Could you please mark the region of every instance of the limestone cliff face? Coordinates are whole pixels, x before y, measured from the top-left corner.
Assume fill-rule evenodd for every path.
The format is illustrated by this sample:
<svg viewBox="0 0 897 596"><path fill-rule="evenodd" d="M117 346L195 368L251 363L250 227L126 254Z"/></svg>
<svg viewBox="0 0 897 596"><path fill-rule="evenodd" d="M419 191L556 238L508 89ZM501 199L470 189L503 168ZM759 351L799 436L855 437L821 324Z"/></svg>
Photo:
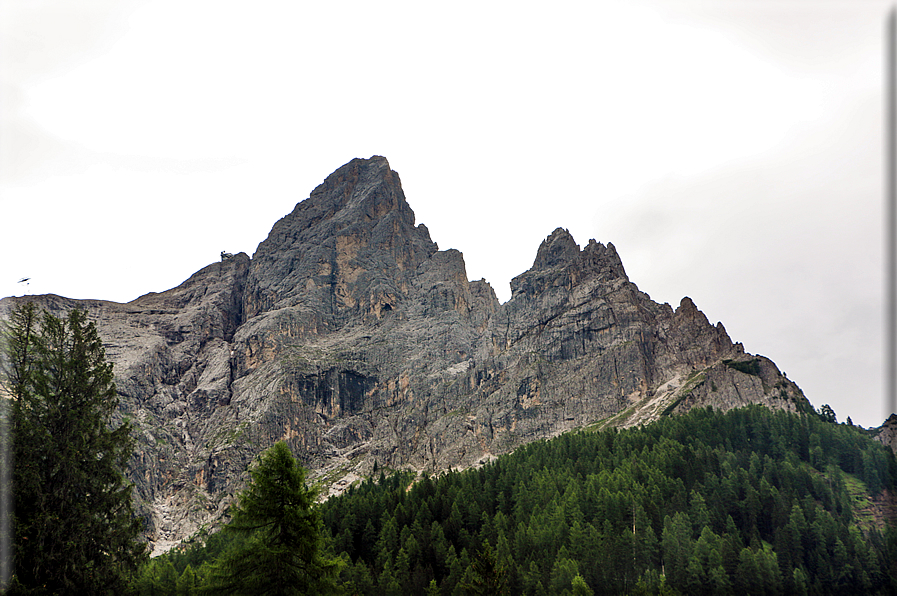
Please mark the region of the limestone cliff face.
<svg viewBox="0 0 897 596"><path fill-rule="evenodd" d="M440 251L423 225L417 225L395 173L382 156L343 165L275 226L250 260L245 253L204 268L177 288L125 304L70 300L54 296L30 297L42 306L59 313L74 307L86 309L97 323L116 374L122 414L134 419L138 443L132 475L157 553L219 519L243 480L253 457L276 441L285 440L328 490L339 491L375 465L436 471L475 465L530 441L586 426L633 425L704 404L724 409L755 402L792 410L807 403L799 389L766 358L745 354L741 345L732 342L721 324L711 325L688 297L676 309L653 302L629 280L614 246L591 241L581 249L566 230L556 229L538 248L532 268L512 281L512 299L501 305L486 281L468 281L462 254L455 250ZM15 300L0 301L0 315Z"/></svg>
<svg viewBox="0 0 897 596"><path fill-rule="evenodd" d="M215 460L208 448L210 437L218 436L220 420L232 397L231 344L242 317L242 295L249 266L249 256L240 254L226 261L209 265L176 288L163 293L146 295L127 304L93 300L72 300L53 295L26 297L59 317L76 307L87 311L102 336L107 359L114 364L115 381L120 398L120 414L133 420L137 444L130 477L135 484L138 510L147 521L147 536L155 542L195 531L200 520L222 514L225 503L211 496L229 489L208 465ZM17 299L0 300L0 316L4 315Z"/></svg>

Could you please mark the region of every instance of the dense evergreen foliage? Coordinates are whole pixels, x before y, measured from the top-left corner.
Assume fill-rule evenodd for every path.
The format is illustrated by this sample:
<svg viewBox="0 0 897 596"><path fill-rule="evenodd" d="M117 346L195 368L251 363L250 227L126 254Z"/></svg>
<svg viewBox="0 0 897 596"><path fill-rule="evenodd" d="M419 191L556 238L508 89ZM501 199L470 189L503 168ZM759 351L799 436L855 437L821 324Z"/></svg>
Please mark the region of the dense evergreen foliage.
<svg viewBox="0 0 897 596"><path fill-rule="evenodd" d="M132 511L131 497L132 487L122 475L133 449L128 423L112 424L118 402L111 365L106 362L103 347L95 326L82 311L72 310L64 320L45 312L41 316L30 302L15 308L5 329L4 364L4 390L12 397L10 426L13 439L14 564L10 593L45 594L121 594L128 577L144 557L145 545L138 538L142 526Z"/></svg>
<svg viewBox="0 0 897 596"><path fill-rule="evenodd" d="M342 587L347 594L885 594L897 593L897 533L875 516L875 504L897 495L897 462L891 452L869 438L865 430L815 415L797 415L756 406L723 413L702 409L633 429L571 433L553 440L533 443L480 469L431 477L401 472L363 483L319 506L334 552L343 556ZM205 546L158 558L147 568L166 569L169 584L205 566L227 547L221 534L210 536Z"/></svg>
<svg viewBox="0 0 897 596"><path fill-rule="evenodd" d="M133 591L142 596L203 594L254 595L328 594L342 592L337 586L337 576L343 560L327 555L324 548L324 533L319 508L314 506L315 492L306 485L306 470L295 460L286 444L280 441L262 454L250 473L251 481L231 510L232 519L221 532L207 537L204 547L189 549L185 553L161 557L144 566L133 585Z"/></svg>
<svg viewBox="0 0 897 596"><path fill-rule="evenodd" d="M263 454L257 466L250 471L251 481L248 487L239 497L237 505L232 510L232 520L224 530L244 537L221 556L211 570L204 592L237 595L269 594L273 596L285 596L293 594L326 594L334 591L339 562L323 556L321 549L321 520L318 510L313 507L315 495L305 484L305 469L298 464L285 443L279 442ZM190 583L189 577L181 583Z"/></svg>

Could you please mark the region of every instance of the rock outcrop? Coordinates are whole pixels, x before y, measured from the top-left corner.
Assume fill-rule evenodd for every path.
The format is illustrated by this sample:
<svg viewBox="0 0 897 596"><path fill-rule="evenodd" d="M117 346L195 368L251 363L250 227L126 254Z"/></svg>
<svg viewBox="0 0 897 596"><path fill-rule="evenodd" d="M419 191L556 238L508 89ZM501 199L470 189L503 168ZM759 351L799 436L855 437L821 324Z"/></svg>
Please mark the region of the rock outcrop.
<svg viewBox="0 0 897 596"><path fill-rule="evenodd" d="M897 414L891 414L877 431L875 435L875 439L882 443L896 453L897 453Z"/></svg>
<svg viewBox="0 0 897 596"><path fill-rule="evenodd" d="M527 442L587 426L633 425L705 404L724 409L756 402L791 410L810 407L799 389L765 357L746 354L740 344L732 342L721 324L711 325L688 297L675 308L654 302L629 280L614 246L591 241L581 249L566 230L556 229L538 248L532 268L512 281L512 299L501 305L487 281L468 281L462 253L438 248L406 202L398 176L383 157L353 160L332 174L288 215L278 221L251 259L243 253L206 267L178 287L125 304L70 300L54 296L28 297L44 308L60 313L75 307L86 309L98 325L115 370L122 415L133 419L139 445L132 472L138 501L157 553L218 520L245 478L246 467L260 451L284 439L328 491L337 492L374 466L438 471L476 465ZM4 299L0 313L17 300Z"/></svg>

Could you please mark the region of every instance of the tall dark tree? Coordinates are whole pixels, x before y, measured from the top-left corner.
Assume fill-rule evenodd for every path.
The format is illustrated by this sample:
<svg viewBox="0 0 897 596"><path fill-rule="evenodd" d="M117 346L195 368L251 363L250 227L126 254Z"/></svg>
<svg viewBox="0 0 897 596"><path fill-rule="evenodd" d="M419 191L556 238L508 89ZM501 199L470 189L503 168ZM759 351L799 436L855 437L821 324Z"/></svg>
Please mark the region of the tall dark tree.
<svg viewBox="0 0 897 596"><path fill-rule="evenodd" d="M133 450L129 423L112 424L118 402L111 365L106 361L103 346L95 325L80 311L72 310L64 320L45 312L39 315L33 304L26 303L14 308L5 327L4 366L5 392L12 397L11 429L13 438L14 566L10 593L57 594L121 594L126 577L145 556L145 545L138 540L141 523L133 514L131 499L132 486L122 475Z"/></svg>
<svg viewBox="0 0 897 596"><path fill-rule="evenodd" d="M820 409L819 412L820 417L825 421L833 424L837 423L837 418L836 414L833 409L829 404L823 404Z"/></svg>
<svg viewBox="0 0 897 596"><path fill-rule="evenodd" d="M465 594L499 595L508 593L507 578L507 571L498 559L494 550L487 540L479 551L476 559L472 561L461 581L461 587Z"/></svg>
<svg viewBox="0 0 897 596"><path fill-rule="evenodd" d="M225 555L214 568L211 580L205 591L209 593L266 595L325 594L336 590L336 578L341 564L338 559L327 558L323 551L322 523L319 511L314 506L314 492L305 485L306 471L295 459L285 443L279 442L262 454L258 463L250 472L251 481L232 511L234 517L224 530L246 537L236 547Z"/></svg>

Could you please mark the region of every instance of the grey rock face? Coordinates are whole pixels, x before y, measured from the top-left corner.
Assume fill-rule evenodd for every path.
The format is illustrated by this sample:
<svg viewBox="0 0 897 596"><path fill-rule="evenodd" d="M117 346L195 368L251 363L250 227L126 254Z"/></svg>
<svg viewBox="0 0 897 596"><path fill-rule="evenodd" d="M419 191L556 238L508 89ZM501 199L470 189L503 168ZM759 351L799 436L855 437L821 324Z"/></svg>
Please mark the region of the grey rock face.
<svg viewBox="0 0 897 596"><path fill-rule="evenodd" d="M232 380L230 344L242 317L241 298L249 266L249 257L242 253L229 260L207 266L176 288L162 293L145 295L127 304L93 300L72 300L53 295L27 297L39 306L61 317L74 308L84 309L98 326L107 357L113 364L120 401L120 415L129 417L135 426L137 445L130 477L135 484L138 509L147 522L147 534L152 539L165 538L197 530L196 520L203 516L218 515L223 511L204 488L212 488L212 495L227 487L215 479L208 469L207 437L214 436L220 415L230 401ZM0 316L4 316L16 299L0 300Z"/></svg>
<svg viewBox="0 0 897 596"><path fill-rule="evenodd" d="M378 466L436 471L476 465L527 442L586 426L633 425L705 404L724 409L755 402L792 410L807 401L767 358L745 354L741 345L732 343L721 323L713 326L687 297L675 308L653 302L629 280L614 246L590 241L582 250L566 230L556 229L538 248L532 268L512 281L512 298L502 306L486 281L468 281L462 254L455 250L440 251L407 204L398 177L383 157L353 160L332 174L288 215L278 221L250 260L244 253L207 267L176 288L125 304L69 300L53 296L33 297L41 306L59 312L75 307L85 308L98 323L110 360L114 363L122 414L134 419L139 447L131 474L157 553L219 519L244 480L246 467L259 452L284 439L329 492L337 492ZM0 314L14 301L0 301Z"/></svg>
<svg viewBox="0 0 897 596"><path fill-rule="evenodd" d="M897 453L897 414L892 414L889 417L878 430L875 439L882 443L896 453Z"/></svg>

